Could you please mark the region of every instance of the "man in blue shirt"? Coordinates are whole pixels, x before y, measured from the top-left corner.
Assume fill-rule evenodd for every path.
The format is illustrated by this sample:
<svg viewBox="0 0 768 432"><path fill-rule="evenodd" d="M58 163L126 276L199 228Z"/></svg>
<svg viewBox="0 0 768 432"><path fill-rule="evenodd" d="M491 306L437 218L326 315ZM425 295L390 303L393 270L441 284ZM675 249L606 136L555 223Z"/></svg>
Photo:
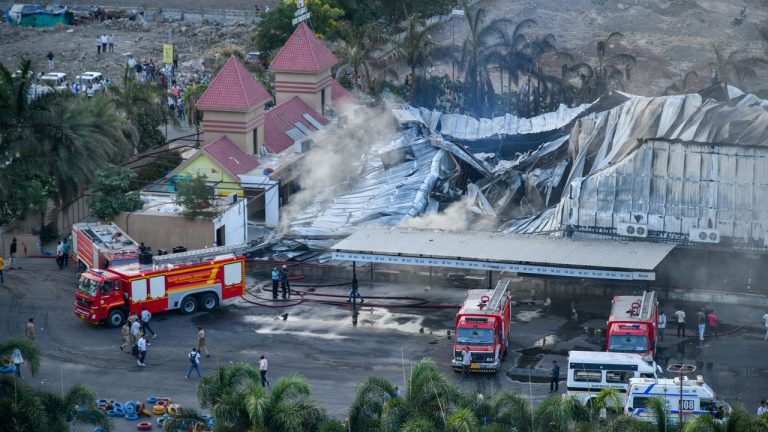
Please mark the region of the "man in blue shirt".
<svg viewBox="0 0 768 432"><path fill-rule="evenodd" d="M560 373L560 367L556 360L553 360L552 362L551 373L550 392L558 392L559 377Z"/></svg>
<svg viewBox="0 0 768 432"><path fill-rule="evenodd" d="M272 283L272 287L273 299L277 299L278 297L278 287L280 276L279 272L278 272L277 268L273 268L271 275Z"/></svg>
<svg viewBox="0 0 768 432"><path fill-rule="evenodd" d="M62 245L62 257L64 264L65 267L68 267L69 257L71 246L68 240L66 239L65 239Z"/></svg>

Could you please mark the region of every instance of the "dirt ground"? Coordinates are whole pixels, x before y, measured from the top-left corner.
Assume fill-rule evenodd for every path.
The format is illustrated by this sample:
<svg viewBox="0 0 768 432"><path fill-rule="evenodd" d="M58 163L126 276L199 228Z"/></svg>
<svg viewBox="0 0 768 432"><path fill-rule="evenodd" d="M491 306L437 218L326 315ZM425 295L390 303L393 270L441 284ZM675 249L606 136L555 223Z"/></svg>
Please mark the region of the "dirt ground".
<svg viewBox="0 0 768 432"><path fill-rule="evenodd" d="M631 53L638 59L626 88L629 92L645 95L657 95L689 71L695 71L698 76L693 88L704 88L709 82L709 63L714 60L714 44L726 55L737 49L749 56L766 56L768 45L759 37L758 28L768 22L768 4L761 0L739 0L735 2L723 2L719 0L572 0L565 2L558 0L482 0L479 4L488 10L488 19L509 18L515 23L525 18L534 18L538 24L532 31L539 34L552 33L557 39L557 46L574 56L574 61L593 60L596 41L615 31L624 32L623 41L609 48ZM250 37L256 25L248 23L213 24L209 23L108 23L79 25L60 30L19 28L0 23L0 63L14 69L21 57L31 58L37 70L45 70L45 55L50 49L55 54L56 71L68 73L72 78L81 71L98 70L112 79L120 78L128 53L141 59L162 58L162 43L173 42L179 50L182 73L199 72L199 60L223 45L233 44L247 51L256 49ZM255 2L240 0L221 0L214 3L202 0L165 0L152 3L114 0L104 0L99 3L106 6L182 8L190 12L205 7L250 10ZM445 23L437 37L444 43L463 40L467 31L465 20L459 17ZM114 54L96 55L95 38L102 33L113 34L117 41ZM743 84L744 89L753 92L768 87L768 68L758 68L758 76ZM746 7L746 21L738 26L732 24L742 7ZM450 68L437 66L432 73L450 73ZM277 0L259 1L263 10L268 2L274 4ZM69 0L62 3L79 3L75 0Z"/></svg>

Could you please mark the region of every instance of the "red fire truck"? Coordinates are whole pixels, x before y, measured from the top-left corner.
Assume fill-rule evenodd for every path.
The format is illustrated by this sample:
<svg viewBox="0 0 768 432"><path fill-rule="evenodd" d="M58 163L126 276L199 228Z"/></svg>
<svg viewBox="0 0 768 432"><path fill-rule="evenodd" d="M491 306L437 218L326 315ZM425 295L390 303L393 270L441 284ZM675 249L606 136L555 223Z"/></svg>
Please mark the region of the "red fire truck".
<svg viewBox="0 0 768 432"><path fill-rule="evenodd" d="M613 304L606 331L606 350L610 352L635 353L637 354L655 356L658 333L658 302L655 292L643 292L643 295L621 296L614 296Z"/></svg>
<svg viewBox="0 0 768 432"><path fill-rule="evenodd" d="M145 265L137 263L119 266L112 266L104 270L88 270L82 273L76 290L75 313L79 318L94 323L104 322L111 327L118 327L123 324L129 312L140 313L142 307L153 313L177 309L184 314L190 314L199 310L211 311L224 300L240 296L245 292L245 267L244 258L233 253L243 249L243 245L209 248L154 257L152 264Z"/></svg>
<svg viewBox="0 0 768 432"><path fill-rule="evenodd" d="M456 316L454 352L452 364L455 371L462 371L462 349L468 348L472 358L470 372L496 372L507 352L509 341L510 322L511 318L510 297L508 290L509 280L503 280L498 282L496 289L472 289L468 291L464 304Z"/></svg>
<svg viewBox="0 0 768 432"><path fill-rule="evenodd" d="M138 262L139 245L118 227L113 223L106 224L98 223L76 223L72 229L72 256L76 257L78 263L82 269L101 269L111 266L118 266Z"/></svg>

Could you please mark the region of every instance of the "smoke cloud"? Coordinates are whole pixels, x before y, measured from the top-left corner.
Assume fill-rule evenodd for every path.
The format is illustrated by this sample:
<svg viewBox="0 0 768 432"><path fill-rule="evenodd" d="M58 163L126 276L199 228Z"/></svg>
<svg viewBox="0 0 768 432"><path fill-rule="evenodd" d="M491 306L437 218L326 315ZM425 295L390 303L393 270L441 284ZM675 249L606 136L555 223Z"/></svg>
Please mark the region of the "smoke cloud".
<svg viewBox="0 0 768 432"><path fill-rule="evenodd" d="M295 216L308 206L324 199L331 199L335 193L342 189L352 181L358 178L363 167L363 157L374 145L383 141L389 142L396 129L394 120L388 109L373 109L355 106L345 111L343 118L343 127L335 128L329 127L313 135L313 145L298 165L299 176L298 181L300 191L291 196L289 202L281 211L280 233L285 234Z"/></svg>

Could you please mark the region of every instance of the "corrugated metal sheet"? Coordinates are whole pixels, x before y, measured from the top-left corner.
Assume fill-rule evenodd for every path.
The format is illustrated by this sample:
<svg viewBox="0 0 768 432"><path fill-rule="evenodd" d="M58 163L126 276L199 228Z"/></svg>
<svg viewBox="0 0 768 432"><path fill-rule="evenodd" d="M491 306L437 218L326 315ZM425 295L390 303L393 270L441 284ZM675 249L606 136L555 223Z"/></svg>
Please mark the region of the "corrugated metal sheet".
<svg viewBox="0 0 768 432"><path fill-rule="evenodd" d="M332 247L334 252L366 253L387 255L491 261L502 263L522 263L648 271L653 270L675 246L661 243L588 240L548 236L532 236L487 232L456 232L432 230L393 228L364 227Z"/></svg>

